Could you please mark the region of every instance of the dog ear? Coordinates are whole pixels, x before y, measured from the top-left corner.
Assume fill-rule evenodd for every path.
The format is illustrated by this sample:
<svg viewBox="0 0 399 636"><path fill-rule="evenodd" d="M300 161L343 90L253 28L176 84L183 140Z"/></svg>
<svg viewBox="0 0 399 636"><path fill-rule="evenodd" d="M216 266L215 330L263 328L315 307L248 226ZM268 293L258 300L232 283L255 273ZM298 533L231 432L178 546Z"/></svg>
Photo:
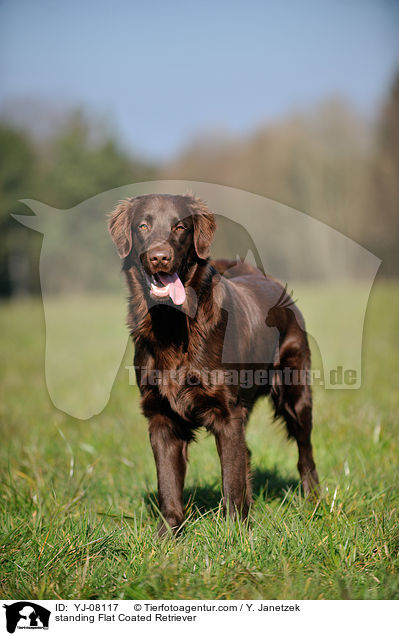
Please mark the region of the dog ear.
<svg viewBox="0 0 399 636"><path fill-rule="evenodd" d="M213 214L202 200L190 196L193 221L194 233L194 245L196 253L200 259L206 259L209 257L211 244L216 230L216 222Z"/></svg>
<svg viewBox="0 0 399 636"><path fill-rule="evenodd" d="M109 231L121 258L127 257L131 250L132 246L132 232L131 225L133 220L134 206L134 200L133 198L121 201L111 214L109 218L108 227Z"/></svg>

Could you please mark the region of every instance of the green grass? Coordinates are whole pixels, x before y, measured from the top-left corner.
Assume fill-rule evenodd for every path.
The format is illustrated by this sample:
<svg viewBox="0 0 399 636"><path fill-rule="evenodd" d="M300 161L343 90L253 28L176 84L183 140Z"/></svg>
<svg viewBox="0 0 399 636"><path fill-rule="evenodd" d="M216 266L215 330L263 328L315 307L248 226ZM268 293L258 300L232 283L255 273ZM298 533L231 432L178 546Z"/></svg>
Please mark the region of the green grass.
<svg viewBox="0 0 399 636"><path fill-rule="evenodd" d="M213 439L201 433L198 444L192 444L185 496L188 523L178 539L157 540L156 477L145 421L139 412L137 388L129 387L124 366L132 360L131 344L120 369L108 406L101 414L87 421L76 420L53 408L44 381L44 321L40 301L27 301L2 305L0 322L2 356L1 387L1 476L0 597L5 598L137 598L234 599L238 598L299 599L390 599L399 597L399 525L398 468L399 446L399 372L397 362L399 293L396 285L384 283L374 287L366 321L363 366L363 387L356 391L315 391L314 448L325 497L317 507L305 502L298 491L295 445L286 441L282 425L272 423L268 402L258 403L248 427L248 441L252 451L255 499L249 526L224 520L220 507L220 471Z"/></svg>

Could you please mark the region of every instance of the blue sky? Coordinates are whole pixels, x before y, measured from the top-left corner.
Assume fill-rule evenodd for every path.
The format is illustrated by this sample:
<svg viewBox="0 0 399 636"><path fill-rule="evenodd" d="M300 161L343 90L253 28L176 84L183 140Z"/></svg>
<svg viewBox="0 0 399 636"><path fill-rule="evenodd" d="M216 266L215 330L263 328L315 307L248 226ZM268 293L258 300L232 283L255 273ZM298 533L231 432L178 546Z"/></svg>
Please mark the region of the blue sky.
<svg viewBox="0 0 399 636"><path fill-rule="evenodd" d="M5 101L33 97L64 107L80 105L108 115L126 146L153 158L165 158L175 153L193 137L213 128L222 128L235 134L245 133L263 122L278 119L295 110L307 108L332 95L341 95L366 116L373 116L387 91L394 72L399 65L399 2L395 0L249 0L245 2L158 0L143 2L120 0L109 2L89 0L1 0L0 7L1 96Z"/></svg>

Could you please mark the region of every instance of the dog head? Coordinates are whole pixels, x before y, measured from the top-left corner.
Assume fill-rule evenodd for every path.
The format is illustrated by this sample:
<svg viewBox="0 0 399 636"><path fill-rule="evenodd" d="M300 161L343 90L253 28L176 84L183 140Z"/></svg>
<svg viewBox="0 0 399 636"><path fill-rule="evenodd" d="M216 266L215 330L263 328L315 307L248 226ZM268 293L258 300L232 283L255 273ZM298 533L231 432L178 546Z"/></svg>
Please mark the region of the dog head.
<svg viewBox="0 0 399 636"><path fill-rule="evenodd" d="M128 268L133 266L137 268L152 300L158 302L171 302L175 305L182 305L186 297L185 288L189 271L192 266L208 259L212 240L216 227L214 217L203 201L189 195L146 195L121 201L111 215L109 222L109 231L118 251Z"/></svg>

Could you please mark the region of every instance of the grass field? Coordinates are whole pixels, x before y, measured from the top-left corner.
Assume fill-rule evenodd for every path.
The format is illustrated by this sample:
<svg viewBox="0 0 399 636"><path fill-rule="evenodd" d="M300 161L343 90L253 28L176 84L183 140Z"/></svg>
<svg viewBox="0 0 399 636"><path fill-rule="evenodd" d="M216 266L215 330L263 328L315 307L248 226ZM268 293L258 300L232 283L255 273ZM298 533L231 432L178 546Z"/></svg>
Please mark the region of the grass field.
<svg viewBox="0 0 399 636"><path fill-rule="evenodd" d="M56 410L48 397L44 377L44 325L41 301L23 301L0 306L1 359L1 476L0 597L7 599L73 598L258 599L399 599L399 505L398 472L399 442L399 371L397 361L399 322L399 291L396 284L379 283L373 288L366 320L363 363L363 387L356 391L315 391L314 450L325 496L317 507L302 500L298 488L296 447L286 441L283 426L271 423L271 411L266 401L258 404L249 423L248 440L252 453L254 500L249 526L226 521L221 514L219 465L213 439L201 433L198 444L192 444L185 496L188 523L178 539L157 540L156 477L145 421L139 411L137 389L128 385L125 364L131 363L131 345L120 369L108 406L101 414L87 421L76 420Z"/></svg>

